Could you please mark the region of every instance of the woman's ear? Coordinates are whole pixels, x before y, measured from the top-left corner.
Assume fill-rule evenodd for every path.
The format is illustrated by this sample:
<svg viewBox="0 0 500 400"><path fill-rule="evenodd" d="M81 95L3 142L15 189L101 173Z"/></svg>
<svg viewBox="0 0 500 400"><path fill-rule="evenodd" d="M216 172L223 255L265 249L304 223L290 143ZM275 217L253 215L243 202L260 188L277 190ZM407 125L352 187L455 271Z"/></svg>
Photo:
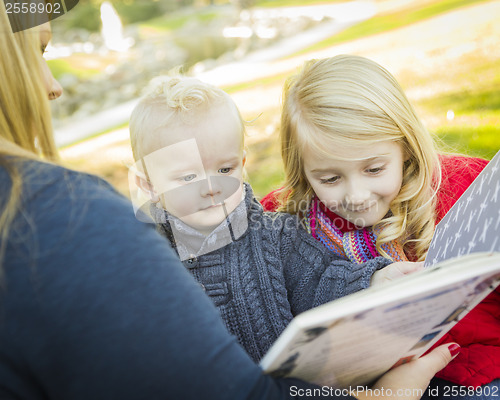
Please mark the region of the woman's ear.
<svg viewBox="0 0 500 400"><path fill-rule="evenodd" d="M136 174L135 179L135 180L137 187L147 195L149 196L152 202L156 203L160 200L158 195L154 189L154 186L147 180L143 177Z"/></svg>

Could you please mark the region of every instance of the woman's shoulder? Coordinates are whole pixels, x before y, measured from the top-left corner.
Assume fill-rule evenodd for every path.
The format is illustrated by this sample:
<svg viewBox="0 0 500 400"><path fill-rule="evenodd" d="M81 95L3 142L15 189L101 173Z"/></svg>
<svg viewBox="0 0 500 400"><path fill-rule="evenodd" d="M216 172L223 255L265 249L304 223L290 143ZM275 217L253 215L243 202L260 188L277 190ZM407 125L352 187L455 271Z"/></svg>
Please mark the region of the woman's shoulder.
<svg viewBox="0 0 500 400"><path fill-rule="evenodd" d="M22 195L23 202L30 201L37 197L42 193L52 193L55 195L54 200L64 196L85 198L87 196L105 195L118 196L118 194L110 184L97 176L82 172L69 169L59 165L38 161L29 160L17 163L19 171L22 177L23 184Z"/></svg>
<svg viewBox="0 0 500 400"><path fill-rule="evenodd" d="M117 238L121 233L119 227L134 229L133 225L141 226L139 222L134 216L133 206L129 200L114 190L112 186L104 180L94 175L68 169L58 165L37 161L25 161L17 164L19 173L22 177L22 187L14 231L40 242L40 248L57 248L63 242L68 248L78 246L78 242L83 243L83 235L86 241L101 240L104 233L112 234ZM94 238L86 236L91 232L94 234ZM38 236L37 231L44 235Z"/></svg>
<svg viewBox="0 0 500 400"><path fill-rule="evenodd" d="M111 274L140 265L139 259L132 263L134 257L160 262L168 260L172 261L175 255L168 256L166 241L155 232L153 224L143 223L135 217L132 202L114 190L110 184L96 176L68 169L57 165L35 161L23 162L19 170L24 180L17 214L13 222L7 249L7 259L22 266L30 264L43 266L43 279L47 281L66 281L78 276L89 285L95 285L93 280L86 280L80 276L97 264L107 268L94 270L92 274L97 276L97 270L105 274ZM66 266L63 273L60 266Z"/></svg>

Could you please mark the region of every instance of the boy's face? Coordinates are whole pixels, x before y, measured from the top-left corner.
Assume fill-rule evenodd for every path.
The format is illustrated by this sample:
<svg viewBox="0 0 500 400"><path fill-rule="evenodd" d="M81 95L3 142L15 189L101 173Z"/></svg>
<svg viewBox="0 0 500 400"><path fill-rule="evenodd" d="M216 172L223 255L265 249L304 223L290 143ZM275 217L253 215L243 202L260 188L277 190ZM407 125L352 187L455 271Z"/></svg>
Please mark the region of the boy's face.
<svg viewBox="0 0 500 400"><path fill-rule="evenodd" d="M151 183L163 207L170 213L204 234L208 234L226 218L226 214L231 213L242 200L242 173L245 160L242 142L242 126L234 109L225 103L214 106L192 117L188 123L181 122L160 128L150 136L158 138L161 147L144 158Z"/></svg>

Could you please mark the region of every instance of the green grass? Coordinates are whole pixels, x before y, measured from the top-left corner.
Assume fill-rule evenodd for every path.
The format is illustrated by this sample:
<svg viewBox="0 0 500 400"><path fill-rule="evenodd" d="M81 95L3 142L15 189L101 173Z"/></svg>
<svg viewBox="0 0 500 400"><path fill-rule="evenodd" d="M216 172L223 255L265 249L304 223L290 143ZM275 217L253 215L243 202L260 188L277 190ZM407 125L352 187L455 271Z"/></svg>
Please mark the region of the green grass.
<svg viewBox="0 0 500 400"><path fill-rule="evenodd" d="M427 100L421 103L426 107L441 110L452 110L456 115L476 113L480 112L489 113L493 112L500 113L500 90L490 88L482 88L474 90L459 91L434 97Z"/></svg>
<svg viewBox="0 0 500 400"><path fill-rule="evenodd" d="M251 185L256 196L262 197L271 191L281 186L284 178L283 167L281 157L279 151L279 142L276 134L247 146L248 151L246 171L248 177L248 181Z"/></svg>
<svg viewBox="0 0 500 400"><path fill-rule="evenodd" d="M284 178L283 168L281 158L273 157L261 163L258 169L247 170L248 177L248 181L252 186L254 193L258 198L262 198L271 191L282 186Z"/></svg>
<svg viewBox="0 0 500 400"><path fill-rule="evenodd" d="M411 8L388 14L377 15L372 18L352 26L337 34L313 45L294 54L294 55L301 54L322 49L344 42L392 30L418 22L439 15L457 8L480 3L488 0L442 0L432 4L428 4L418 7Z"/></svg>
<svg viewBox="0 0 500 400"><path fill-rule="evenodd" d="M419 82L422 86L431 85L435 82L445 83L451 90L429 96L417 102L418 106L429 116L439 121L431 129L440 140L444 151L461 153L491 159L500 148L500 91L496 88L500 87L500 71L498 67L498 60L485 57L481 52L477 51L461 57L455 61L453 71L443 71L434 76L429 76ZM453 111L455 118L451 121L447 121L445 117L448 110Z"/></svg>
<svg viewBox="0 0 500 400"><path fill-rule="evenodd" d="M500 126L496 125L489 125L471 126L461 125L459 126L443 126L435 130L440 143L439 147L442 151L458 153L490 159L500 150Z"/></svg>
<svg viewBox="0 0 500 400"><path fill-rule="evenodd" d="M55 79L59 79L62 75L67 74L71 74L83 79L92 77L93 76L102 73L102 70L98 68L85 68L79 67L74 63L71 62L70 59L61 58L61 59L48 60L47 62L52 73Z"/></svg>
<svg viewBox="0 0 500 400"><path fill-rule="evenodd" d="M188 21L191 22L195 20L200 23L207 23L218 17L219 13L212 11L201 11L197 13L186 14L182 15L178 15L164 16L152 19L139 25L142 28L146 28L153 29L160 32L172 32L178 29L183 27Z"/></svg>

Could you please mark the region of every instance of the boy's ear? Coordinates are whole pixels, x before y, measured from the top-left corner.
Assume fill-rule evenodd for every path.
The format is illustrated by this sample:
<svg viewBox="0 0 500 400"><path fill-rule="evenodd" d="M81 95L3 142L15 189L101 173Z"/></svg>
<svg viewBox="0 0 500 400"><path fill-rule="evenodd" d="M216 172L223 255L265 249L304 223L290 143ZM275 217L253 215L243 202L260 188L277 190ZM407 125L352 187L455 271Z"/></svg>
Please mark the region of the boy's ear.
<svg viewBox="0 0 500 400"><path fill-rule="evenodd" d="M141 189L145 194L149 196L152 202L159 202L159 197L154 189L153 185L143 177L136 175L135 180L137 187Z"/></svg>

